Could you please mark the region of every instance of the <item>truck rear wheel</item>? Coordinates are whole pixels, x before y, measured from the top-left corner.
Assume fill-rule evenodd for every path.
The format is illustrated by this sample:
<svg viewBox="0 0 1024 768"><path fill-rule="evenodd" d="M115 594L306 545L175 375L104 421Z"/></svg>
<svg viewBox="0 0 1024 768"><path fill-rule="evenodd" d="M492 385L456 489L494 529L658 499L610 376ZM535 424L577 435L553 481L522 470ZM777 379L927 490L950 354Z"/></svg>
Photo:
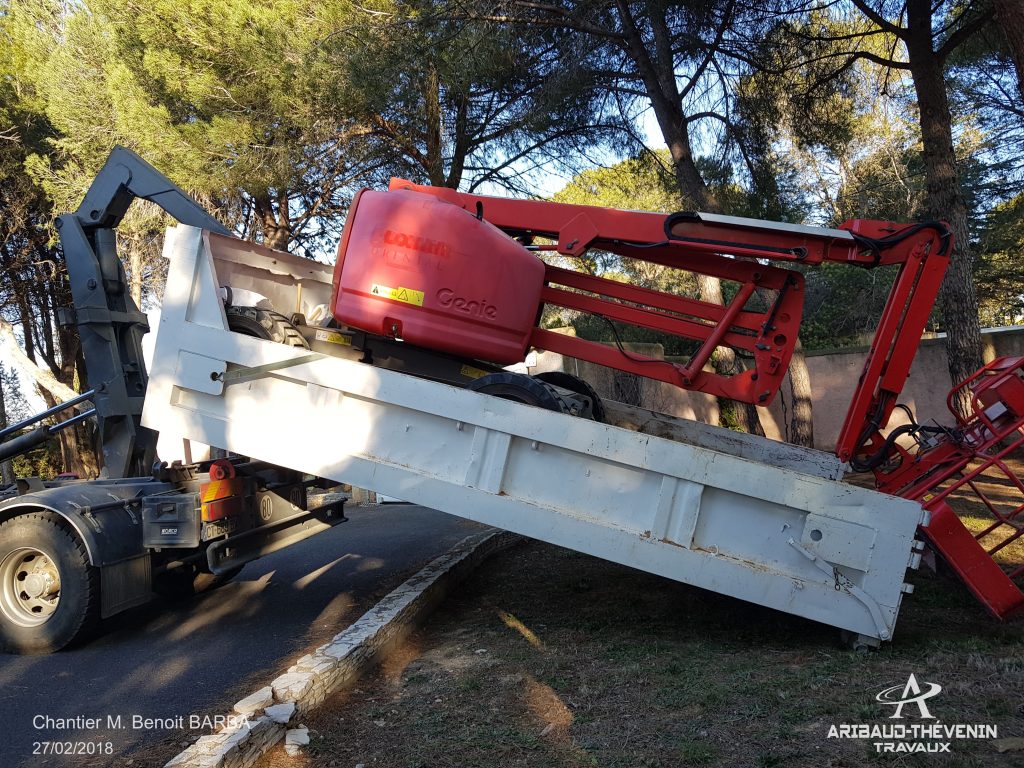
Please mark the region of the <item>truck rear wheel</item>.
<svg viewBox="0 0 1024 768"><path fill-rule="evenodd" d="M100 589L98 570L91 566L84 546L56 515L45 511L17 516L0 525L0 646L7 652L33 654L53 652L87 636L98 622Z"/></svg>
<svg viewBox="0 0 1024 768"><path fill-rule="evenodd" d="M231 331L296 347L308 349L308 344L296 328L286 317L275 311L258 307L230 306L226 308L228 326Z"/></svg>

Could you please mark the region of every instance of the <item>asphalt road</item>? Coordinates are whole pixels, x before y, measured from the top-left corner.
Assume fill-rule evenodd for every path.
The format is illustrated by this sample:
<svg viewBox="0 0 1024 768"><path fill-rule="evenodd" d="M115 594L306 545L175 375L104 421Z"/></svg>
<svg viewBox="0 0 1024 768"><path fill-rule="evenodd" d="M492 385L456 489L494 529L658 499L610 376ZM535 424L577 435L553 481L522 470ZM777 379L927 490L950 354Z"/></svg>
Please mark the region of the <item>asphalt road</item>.
<svg viewBox="0 0 1024 768"><path fill-rule="evenodd" d="M21 657L0 655L0 767L71 766L142 765L160 764L178 751L185 739L177 724L197 735L215 730L202 717L227 712L235 701L269 681L302 654L341 631L394 586L479 527L464 520L417 506L393 504L347 509L350 521L247 566L233 582L185 603L156 602L113 618L89 645L49 656ZM101 751L92 755L34 755L36 742L72 742L79 752ZM56 724L45 718L78 720Z"/></svg>

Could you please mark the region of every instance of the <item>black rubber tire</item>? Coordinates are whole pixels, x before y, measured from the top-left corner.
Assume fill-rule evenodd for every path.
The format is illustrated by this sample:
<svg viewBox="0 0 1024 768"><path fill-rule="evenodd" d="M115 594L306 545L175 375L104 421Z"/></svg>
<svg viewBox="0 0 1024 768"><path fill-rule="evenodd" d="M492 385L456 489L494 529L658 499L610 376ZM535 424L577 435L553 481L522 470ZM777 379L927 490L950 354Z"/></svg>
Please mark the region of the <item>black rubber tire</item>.
<svg viewBox="0 0 1024 768"><path fill-rule="evenodd" d="M561 371L550 371L536 374L533 378L592 399L592 420L603 423L607 423L607 416L602 400L594 388L586 381L574 375Z"/></svg>
<svg viewBox="0 0 1024 768"><path fill-rule="evenodd" d="M50 559L58 573L60 582L59 599L55 611L42 623L29 627L21 625L10 616L4 597L0 596L0 646L7 653L42 654L55 652L71 644L86 640L99 623L100 591L99 570L91 565L84 545L57 514L42 511L19 515L0 524L0 566L18 550L30 548L43 553Z"/></svg>
<svg viewBox="0 0 1024 768"><path fill-rule="evenodd" d="M563 402L543 383L527 375L508 372L496 372L479 378L469 385L467 389L509 400L564 413Z"/></svg>
<svg viewBox="0 0 1024 768"><path fill-rule="evenodd" d="M228 326L231 331L304 349L309 349L309 345L300 333L285 316L272 310L257 307L229 306L226 310Z"/></svg>

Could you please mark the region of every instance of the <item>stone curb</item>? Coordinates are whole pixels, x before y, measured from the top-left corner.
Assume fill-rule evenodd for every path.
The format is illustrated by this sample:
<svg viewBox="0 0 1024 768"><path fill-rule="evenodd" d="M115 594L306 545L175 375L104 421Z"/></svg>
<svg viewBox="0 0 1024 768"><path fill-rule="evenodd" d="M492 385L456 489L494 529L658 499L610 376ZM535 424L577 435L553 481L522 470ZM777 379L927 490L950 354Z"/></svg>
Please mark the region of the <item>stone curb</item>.
<svg viewBox="0 0 1024 768"><path fill-rule="evenodd" d="M292 730L300 717L309 712L333 693L354 682L360 675L411 633L457 584L490 555L518 541L519 537L505 531L491 531L469 537L458 543L447 553L437 558L386 596L358 620L327 643L301 658L267 686L241 699L227 718L227 725L219 732L202 737L167 763L164 768L247 768Z"/></svg>

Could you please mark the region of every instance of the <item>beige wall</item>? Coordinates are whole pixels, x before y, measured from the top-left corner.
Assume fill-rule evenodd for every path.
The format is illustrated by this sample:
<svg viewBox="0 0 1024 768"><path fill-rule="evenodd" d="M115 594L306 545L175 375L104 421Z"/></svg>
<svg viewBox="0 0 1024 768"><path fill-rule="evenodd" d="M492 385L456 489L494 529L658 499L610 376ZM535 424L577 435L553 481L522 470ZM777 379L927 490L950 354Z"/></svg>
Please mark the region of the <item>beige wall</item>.
<svg viewBox="0 0 1024 768"><path fill-rule="evenodd" d="M866 349L831 353L811 353L806 357L811 380L814 416L815 447L827 450L833 449L864 362ZM909 406L920 423L953 424L953 419L945 402L952 385L948 372L944 337L924 339L914 360L908 380L899 401ZM988 362L997 357L1024 355L1024 327L988 329L983 332L984 360ZM778 421L785 401L785 387L772 405L773 416ZM905 422L902 412L896 411L888 426L892 427Z"/></svg>

